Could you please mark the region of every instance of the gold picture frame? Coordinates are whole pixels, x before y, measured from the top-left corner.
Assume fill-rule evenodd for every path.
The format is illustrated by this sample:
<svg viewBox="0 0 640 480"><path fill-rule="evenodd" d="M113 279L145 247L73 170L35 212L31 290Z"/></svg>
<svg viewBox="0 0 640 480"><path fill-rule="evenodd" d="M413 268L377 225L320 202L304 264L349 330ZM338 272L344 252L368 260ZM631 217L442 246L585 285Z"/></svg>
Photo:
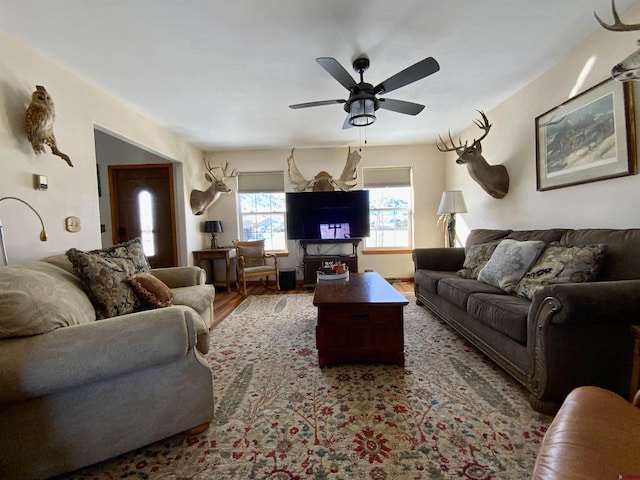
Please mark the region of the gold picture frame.
<svg viewBox="0 0 640 480"><path fill-rule="evenodd" d="M632 83L608 79L535 118L536 138L536 156L537 190L542 191L636 174L636 140L633 89Z"/></svg>

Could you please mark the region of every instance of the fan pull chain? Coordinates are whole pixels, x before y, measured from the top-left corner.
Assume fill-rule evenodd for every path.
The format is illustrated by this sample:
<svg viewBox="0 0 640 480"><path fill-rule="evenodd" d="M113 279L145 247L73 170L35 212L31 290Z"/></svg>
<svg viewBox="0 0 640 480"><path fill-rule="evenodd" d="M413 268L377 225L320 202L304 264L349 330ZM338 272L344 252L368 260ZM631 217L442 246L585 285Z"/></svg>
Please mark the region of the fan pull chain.
<svg viewBox="0 0 640 480"><path fill-rule="evenodd" d="M364 127L359 129L359 144L360 142L359 150L361 153L362 149L362 130L364 130L365 134L364 144L367 145L366 130L367 127L366 126Z"/></svg>

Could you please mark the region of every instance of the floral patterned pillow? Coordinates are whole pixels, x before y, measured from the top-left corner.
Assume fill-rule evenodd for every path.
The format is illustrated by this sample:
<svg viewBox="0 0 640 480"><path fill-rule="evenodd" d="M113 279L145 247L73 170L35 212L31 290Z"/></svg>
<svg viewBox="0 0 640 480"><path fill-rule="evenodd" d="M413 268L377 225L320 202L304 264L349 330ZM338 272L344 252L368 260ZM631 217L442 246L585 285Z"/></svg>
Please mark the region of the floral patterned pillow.
<svg viewBox="0 0 640 480"><path fill-rule="evenodd" d="M548 284L561 283L581 283L595 280L605 257L606 246L601 244L568 247L550 243L546 248L537 261L518 283L515 289L517 295L531 300L536 292L542 289Z"/></svg>
<svg viewBox="0 0 640 480"><path fill-rule="evenodd" d="M141 308L141 303L127 281L128 276L138 273L150 271L149 264L143 250L140 238L132 240L103 249L84 252L74 248L69 250L65 253L73 265L75 273L81 280L96 311L96 319L103 319L134 312Z"/></svg>
<svg viewBox="0 0 640 480"><path fill-rule="evenodd" d="M480 271L485 265L491 257L497 246L501 240L496 240L490 242L472 245L466 250L464 263L462 269L458 271L459 275L466 279L477 279Z"/></svg>
<svg viewBox="0 0 640 480"><path fill-rule="evenodd" d="M546 244L542 241L519 241L511 239L505 239L500 242L488 262L480 271L477 279L482 282L499 288L509 293L513 293L517 284L538 258L544 249Z"/></svg>

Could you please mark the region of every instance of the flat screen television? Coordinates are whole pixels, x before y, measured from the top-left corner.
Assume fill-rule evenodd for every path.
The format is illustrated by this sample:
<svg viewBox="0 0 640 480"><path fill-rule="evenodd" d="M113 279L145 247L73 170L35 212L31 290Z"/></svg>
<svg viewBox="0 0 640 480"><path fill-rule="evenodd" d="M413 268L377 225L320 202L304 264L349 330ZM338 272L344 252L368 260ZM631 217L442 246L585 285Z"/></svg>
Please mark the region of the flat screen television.
<svg viewBox="0 0 640 480"><path fill-rule="evenodd" d="M286 192L287 227L287 238L302 240L322 240L326 241L368 237L370 232L369 215L369 190L359 190L355 191L307 192Z"/></svg>

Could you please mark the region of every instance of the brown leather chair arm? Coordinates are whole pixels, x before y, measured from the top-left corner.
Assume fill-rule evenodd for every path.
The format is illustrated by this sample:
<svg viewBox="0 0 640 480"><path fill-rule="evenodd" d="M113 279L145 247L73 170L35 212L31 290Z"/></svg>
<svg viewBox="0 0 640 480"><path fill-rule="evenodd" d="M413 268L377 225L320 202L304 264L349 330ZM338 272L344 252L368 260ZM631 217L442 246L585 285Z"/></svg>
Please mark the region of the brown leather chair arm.
<svg viewBox="0 0 640 480"><path fill-rule="evenodd" d="M412 254L415 270L422 269L440 271L457 271L463 267L465 256L465 249L461 247L456 247L452 248L424 248L414 249Z"/></svg>

